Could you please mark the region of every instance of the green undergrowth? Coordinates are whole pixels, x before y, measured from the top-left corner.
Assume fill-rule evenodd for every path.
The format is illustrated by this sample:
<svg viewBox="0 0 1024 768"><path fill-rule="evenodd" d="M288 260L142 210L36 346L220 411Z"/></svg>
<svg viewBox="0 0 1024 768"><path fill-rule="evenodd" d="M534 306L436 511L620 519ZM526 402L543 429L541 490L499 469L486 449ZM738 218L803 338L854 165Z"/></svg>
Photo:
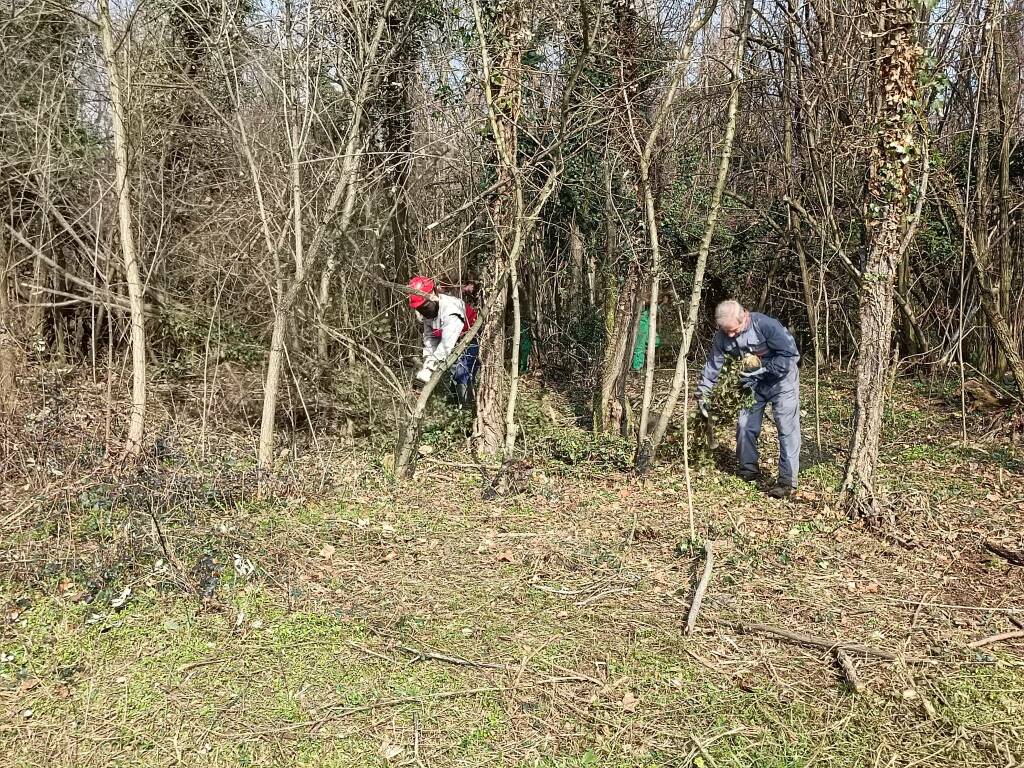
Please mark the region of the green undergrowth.
<svg viewBox="0 0 1024 768"><path fill-rule="evenodd" d="M3 544L7 567L0 574L0 751L2 765L81 768L182 766L341 767L601 767L994 766L1024 759L1024 682L1018 646L1005 643L969 652L968 640L1006 630L1005 616L933 612L902 601L1014 603L1013 570L968 571L977 537L907 553L854 529L830 507L843 467L833 455L806 464L800 497L780 502L730 473L728 447L691 473L696 539L690 540L686 486L679 464L662 462L641 479L625 473L633 446L589 435L563 398L529 385L520 404L527 458L542 470L508 496L483 500L479 471L424 461L414 482L396 486L367 459L335 493L312 499L297 491L260 498L250 490L248 469L188 473L186 465L126 487L98 486L32 518ZM1019 497L1020 457L1009 445L962 445L927 419L928 410L908 401L899 416L902 432L887 432L882 472L915 502L922 493L956 511L970 507L970 526L985 523ZM735 621L766 623L821 636L849 638L911 654L938 654L939 663L910 666L857 657L867 692L850 692L829 653L737 631ZM695 634L680 631L703 560L703 539L718 541L713 578ZM825 446L841 445L850 394L826 388ZM423 440L436 451L461 448L469 418L432 421ZM980 595L945 594L981 583L991 592ZM962 560L932 562L964 551Z"/></svg>
<svg viewBox="0 0 1024 768"><path fill-rule="evenodd" d="M556 393L537 386L524 386L520 390L517 406L517 417L524 435L524 441L528 455L535 460L552 462L564 469L585 465L590 469L601 468L619 470L628 468L632 462L634 446L630 441L615 435L597 434L581 425L563 398Z"/></svg>

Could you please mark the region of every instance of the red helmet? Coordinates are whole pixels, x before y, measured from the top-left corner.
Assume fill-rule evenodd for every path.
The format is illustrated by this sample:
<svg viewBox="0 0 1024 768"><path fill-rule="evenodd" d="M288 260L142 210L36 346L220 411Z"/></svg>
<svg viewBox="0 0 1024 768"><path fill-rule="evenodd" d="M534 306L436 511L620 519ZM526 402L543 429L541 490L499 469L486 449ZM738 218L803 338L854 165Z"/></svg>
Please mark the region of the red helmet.
<svg viewBox="0 0 1024 768"><path fill-rule="evenodd" d="M429 278L422 276L414 276L408 283L409 288L414 289L426 294L433 294L435 286L434 281ZM410 293L408 298L410 307L416 310L425 303L427 299L416 293Z"/></svg>

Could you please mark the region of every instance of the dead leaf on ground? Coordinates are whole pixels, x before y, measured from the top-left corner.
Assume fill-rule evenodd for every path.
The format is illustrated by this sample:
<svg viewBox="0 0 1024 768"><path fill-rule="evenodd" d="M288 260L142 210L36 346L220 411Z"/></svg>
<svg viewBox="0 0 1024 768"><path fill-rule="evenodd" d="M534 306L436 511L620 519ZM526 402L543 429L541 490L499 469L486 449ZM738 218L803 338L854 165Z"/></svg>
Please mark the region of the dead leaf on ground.
<svg viewBox="0 0 1024 768"><path fill-rule="evenodd" d="M325 544L321 549L319 553L320 557L327 560L331 559L335 553L336 549L333 545L329 544Z"/></svg>
<svg viewBox="0 0 1024 768"><path fill-rule="evenodd" d="M635 712L639 703L638 700L632 692L627 691L621 701L621 706L625 712Z"/></svg>
<svg viewBox="0 0 1024 768"><path fill-rule="evenodd" d="M385 738L380 747L380 755L387 761L393 761L402 755L404 751L404 747L396 744L392 744L389 739Z"/></svg>
<svg viewBox="0 0 1024 768"><path fill-rule="evenodd" d="M486 539L481 542L476 551L477 554L483 554L490 551L494 549L495 545L494 541L490 539Z"/></svg>

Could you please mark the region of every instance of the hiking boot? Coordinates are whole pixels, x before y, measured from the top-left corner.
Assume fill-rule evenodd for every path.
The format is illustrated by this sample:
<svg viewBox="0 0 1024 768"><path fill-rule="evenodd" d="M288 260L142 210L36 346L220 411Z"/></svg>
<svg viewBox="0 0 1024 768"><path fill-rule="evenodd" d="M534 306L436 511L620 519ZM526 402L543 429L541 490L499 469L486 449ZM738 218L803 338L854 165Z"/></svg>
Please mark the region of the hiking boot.
<svg viewBox="0 0 1024 768"><path fill-rule="evenodd" d="M770 498L783 499L792 495L795 490L792 486L786 485L776 485L766 493Z"/></svg>
<svg viewBox="0 0 1024 768"><path fill-rule="evenodd" d="M760 472L755 470L741 470L736 474L739 478L747 482L756 482L760 476Z"/></svg>

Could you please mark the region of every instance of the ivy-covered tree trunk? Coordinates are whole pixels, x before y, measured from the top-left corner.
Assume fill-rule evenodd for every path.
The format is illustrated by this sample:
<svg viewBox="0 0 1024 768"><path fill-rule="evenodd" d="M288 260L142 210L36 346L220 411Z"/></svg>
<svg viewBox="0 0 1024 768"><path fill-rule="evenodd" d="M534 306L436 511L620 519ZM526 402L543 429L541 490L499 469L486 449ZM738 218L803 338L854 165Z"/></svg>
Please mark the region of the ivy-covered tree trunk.
<svg viewBox="0 0 1024 768"><path fill-rule="evenodd" d="M508 300L509 258L520 250L512 244L521 233L520 213L522 200L521 182L516 168L517 150L517 129L522 99L521 65L524 17L522 0L495 0L484 7L483 19L485 43L482 50L488 81L487 104L495 152L497 190L488 207L494 234L494 255L485 272L485 299L488 303L488 316L480 334L480 373L477 395L477 410L474 433L474 450L482 456L500 456L505 448L505 420L508 402L509 384L506 366L506 339L505 310Z"/></svg>
<svg viewBox="0 0 1024 768"><path fill-rule="evenodd" d="M886 395L895 359L893 352L894 292L902 240L910 211L910 160L919 154L920 142L917 111L918 75L923 52L916 31L920 8L916 0L870 0L868 10L873 26L875 72L874 81L877 130L871 155L866 197L867 256L860 288L860 346L857 367L854 427L839 503L854 517L878 518L882 509L875 483Z"/></svg>

